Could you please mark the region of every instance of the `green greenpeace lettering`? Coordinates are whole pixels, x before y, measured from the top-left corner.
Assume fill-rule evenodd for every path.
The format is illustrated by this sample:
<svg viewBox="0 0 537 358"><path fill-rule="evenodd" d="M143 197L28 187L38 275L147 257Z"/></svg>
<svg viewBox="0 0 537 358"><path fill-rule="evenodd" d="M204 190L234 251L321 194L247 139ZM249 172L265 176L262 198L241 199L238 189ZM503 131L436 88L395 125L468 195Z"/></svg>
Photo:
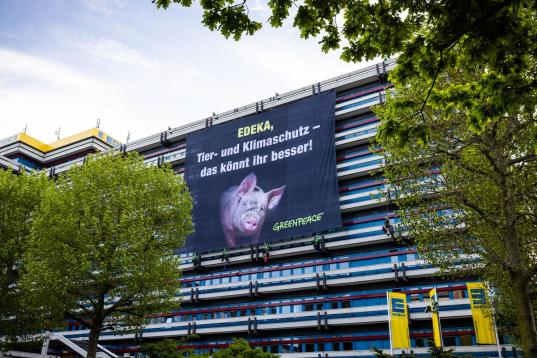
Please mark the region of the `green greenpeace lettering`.
<svg viewBox="0 0 537 358"><path fill-rule="evenodd" d="M291 228L305 225L313 223L321 220L324 213L323 212L319 213L284 221L277 222L273 226L273 231L278 231Z"/></svg>

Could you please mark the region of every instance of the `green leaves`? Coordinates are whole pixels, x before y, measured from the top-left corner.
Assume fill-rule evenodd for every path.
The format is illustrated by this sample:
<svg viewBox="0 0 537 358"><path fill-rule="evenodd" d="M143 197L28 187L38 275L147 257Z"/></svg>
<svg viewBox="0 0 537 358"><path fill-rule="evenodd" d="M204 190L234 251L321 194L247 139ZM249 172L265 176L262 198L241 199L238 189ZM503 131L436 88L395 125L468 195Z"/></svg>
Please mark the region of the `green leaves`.
<svg viewBox="0 0 537 358"><path fill-rule="evenodd" d="M291 17L302 38L317 38L324 53L341 48L341 58L349 63L398 55L397 66L390 76L392 82L403 85L418 81L422 81L430 86L419 101L422 106L428 104L426 93L436 88L436 79L449 72L469 75L477 69L483 69L481 78L472 80L472 89L458 102L455 93L443 93L451 96L448 105L465 110L468 127L478 131L490 120L518 110L523 107L530 111L535 110L535 93L537 86L537 2L528 0L507 1L499 0L481 0L461 2L442 2L395 0L391 1L343 0L306 0L296 3L289 0L267 0L271 13L267 20L272 27L280 27L286 19ZM252 35L261 28L263 20L248 12L248 0L199 0L204 13L202 23L213 31L219 31L227 38L238 40L244 35ZM398 133L399 137L418 135L421 140L426 140L427 134L421 130ZM157 8L166 8L171 5L171 0L155 0ZM181 6L191 6L193 0L172 0ZM437 103L442 104L443 96L437 95Z"/></svg>
<svg viewBox="0 0 537 358"><path fill-rule="evenodd" d="M0 332L5 335L1 344L8 344L19 339L24 339L24 335L32 328L36 318L28 315L28 311L23 304L23 293L18 285L21 273L24 268L24 263L22 258L28 247L30 239L30 232L34 219L35 212L39 206L42 194L50 184L43 175L29 175L23 172L20 176L8 170L0 170Z"/></svg>
<svg viewBox="0 0 537 358"><path fill-rule="evenodd" d="M386 104L374 109L382 122L377 138L387 163L385 174L388 180L388 196L397 205L402 227L415 241L422 258L442 268L444 273L479 276L492 284L496 292L496 305L503 317L509 317L509 323L518 322L522 331L535 336L523 315L515 313L518 307L526 307L532 296L520 297L515 294L514 283L524 278L529 291L535 291L537 241L534 234L537 229L537 191L537 173L535 91L526 93L523 97L533 110L498 100L498 96L509 96L511 89L503 87L508 76L477 66L472 70L444 70L439 74L434 88L420 79L415 79L402 86L395 85L397 96L389 97ZM423 105L424 93L430 93L427 103Z"/></svg>
<svg viewBox="0 0 537 358"><path fill-rule="evenodd" d="M269 19L270 25L274 27L281 27L283 24L283 20L289 16L289 9L291 8L292 2L291 0L268 0L268 6L272 9L272 13Z"/></svg>
<svg viewBox="0 0 537 358"><path fill-rule="evenodd" d="M181 274L178 257L174 255L174 249L181 247L186 236L192 229L190 213L192 206L188 190L183 180L174 174L171 168L148 167L138 155L130 154L124 157L116 156L105 156L90 158L84 165L73 168L44 191L39 209L34 214L30 243L24 257L25 271L21 284L27 293L27 301L44 315L59 319L66 317L78 321L97 333L106 328L129 326L134 322L129 316L143 318L144 314L157 311L164 311L178 306L177 295L180 289L179 279Z"/></svg>
<svg viewBox="0 0 537 358"><path fill-rule="evenodd" d="M216 358L274 358L278 357L278 355L266 352L265 352L260 348L253 349L245 339L237 339L235 338L233 343L228 346L227 348L219 350L210 356Z"/></svg>
<svg viewBox="0 0 537 358"><path fill-rule="evenodd" d="M248 15L248 8L246 2L233 4L233 2L228 0L200 0L200 4L204 10L202 23L212 31L216 30L220 31L225 38L231 37L238 42L243 34L252 35L262 27L261 23L250 19Z"/></svg>

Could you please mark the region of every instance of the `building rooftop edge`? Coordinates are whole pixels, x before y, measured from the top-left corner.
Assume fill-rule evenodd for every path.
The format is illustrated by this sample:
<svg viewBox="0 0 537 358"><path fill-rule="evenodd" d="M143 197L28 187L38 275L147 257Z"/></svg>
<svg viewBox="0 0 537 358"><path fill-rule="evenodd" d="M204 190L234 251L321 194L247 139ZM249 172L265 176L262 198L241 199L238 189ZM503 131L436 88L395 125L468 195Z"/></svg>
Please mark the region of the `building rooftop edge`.
<svg viewBox="0 0 537 358"><path fill-rule="evenodd" d="M86 139L94 137L109 145L111 147L117 146L120 142L98 128L91 128L47 144L25 133L18 133L0 140L0 148L19 142L23 143L43 153L47 153L80 141Z"/></svg>

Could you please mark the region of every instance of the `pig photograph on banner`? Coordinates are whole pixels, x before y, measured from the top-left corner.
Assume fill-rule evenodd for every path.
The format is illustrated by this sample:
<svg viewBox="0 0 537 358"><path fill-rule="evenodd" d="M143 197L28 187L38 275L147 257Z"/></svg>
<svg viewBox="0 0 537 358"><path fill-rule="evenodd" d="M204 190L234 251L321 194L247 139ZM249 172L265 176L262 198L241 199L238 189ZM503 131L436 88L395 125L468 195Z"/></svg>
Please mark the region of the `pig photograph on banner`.
<svg viewBox="0 0 537 358"><path fill-rule="evenodd" d="M193 199L193 219L195 231L188 237L184 248L178 248L180 252L217 250L250 246L318 233L340 226L341 222L335 158L334 117L335 91L328 91L254 115L213 125L187 135L185 178Z"/></svg>
<svg viewBox="0 0 537 358"><path fill-rule="evenodd" d="M237 246L237 239L241 237L248 238L247 243L254 244L258 244L265 220L266 216L277 207L280 200L285 190L285 186L265 192L261 188L256 185L257 181L255 173L251 173L241 181L240 185L231 187L222 195L220 205L220 215L224 236L228 247L233 247Z"/></svg>

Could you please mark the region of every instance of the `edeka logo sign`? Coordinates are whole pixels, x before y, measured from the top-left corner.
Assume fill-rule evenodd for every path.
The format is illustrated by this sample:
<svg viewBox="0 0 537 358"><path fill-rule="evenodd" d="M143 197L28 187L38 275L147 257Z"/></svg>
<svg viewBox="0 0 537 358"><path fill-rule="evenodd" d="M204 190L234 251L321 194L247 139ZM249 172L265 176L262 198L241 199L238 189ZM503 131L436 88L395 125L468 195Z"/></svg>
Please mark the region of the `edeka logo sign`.
<svg viewBox="0 0 537 358"><path fill-rule="evenodd" d="M392 315L402 317L406 316L405 315L405 302L403 299L397 298L392 298L391 303L392 301Z"/></svg>
<svg viewBox="0 0 537 358"><path fill-rule="evenodd" d="M467 283L467 287L470 303L472 313L472 317L476 334L476 340L478 344L496 344L496 337L493 319L489 310L486 287L482 282L474 282L472 283Z"/></svg>
<svg viewBox="0 0 537 358"><path fill-rule="evenodd" d="M193 216L196 232L188 238L184 251L201 251L252 245L315 233L341 225L335 158L334 120L335 92L329 91L252 116L213 126L187 135L187 145L185 177L194 200Z"/></svg>
<svg viewBox="0 0 537 358"><path fill-rule="evenodd" d="M395 292L388 292L389 317L390 321L390 336L392 348L410 348L409 319L405 293Z"/></svg>
<svg viewBox="0 0 537 358"><path fill-rule="evenodd" d="M487 303L486 294L484 289L480 288L478 289L470 289L470 295L472 298L472 303L475 308L484 308Z"/></svg>

